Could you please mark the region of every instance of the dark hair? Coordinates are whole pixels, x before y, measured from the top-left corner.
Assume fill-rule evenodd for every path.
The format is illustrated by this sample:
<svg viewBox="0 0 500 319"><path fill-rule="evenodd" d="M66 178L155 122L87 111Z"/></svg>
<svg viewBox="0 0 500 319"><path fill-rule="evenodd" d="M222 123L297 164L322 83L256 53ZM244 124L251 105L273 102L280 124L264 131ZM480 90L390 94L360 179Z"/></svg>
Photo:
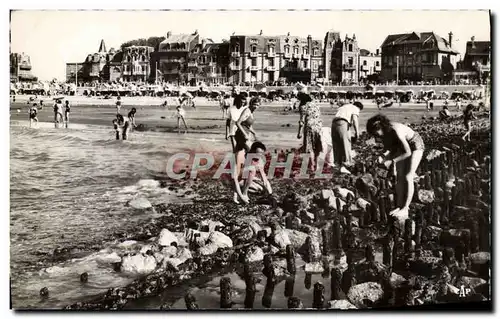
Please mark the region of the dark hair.
<svg viewBox="0 0 500 319"><path fill-rule="evenodd" d="M249 106L254 106L261 102L261 99L258 97L253 97L250 99Z"/></svg>
<svg viewBox="0 0 500 319"><path fill-rule="evenodd" d="M35 107L38 105L35 103L32 105Z"/></svg>
<svg viewBox="0 0 500 319"><path fill-rule="evenodd" d="M261 149L264 151L266 151L266 147L262 142L258 141L257 141L253 143L250 148L249 153L255 153L256 150L260 148Z"/></svg>
<svg viewBox="0 0 500 319"><path fill-rule="evenodd" d="M136 113L136 108L133 108L132 107L131 112Z"/></svg>
<svg viewBox="0 0 500 319"><path fill-rule="evenodd" d="M368 134L373 135L375 135L375 132L381 129L384 134L389 132L391 129L391 123L389 119L385 116L381 114L379 114L374 116L367 121L367 130Z"/></svg>
<svg viewBox="0 0 500 319"><path fill-rule="evenodd" d="M119 123L124 122L124 118L121 114L117 114L116 116Z"/></svg>
<svg viewBox="0 0 500 319"><path fill-rule="evenodd" d="M362 103L358 101L354 102L353 105L354 105L360 109L361 110L363 110L364 107Z"/></svg>
<svg viewBox="0 0 500 319"><path fill-rule="evenodd" d="M465 110L465 112L469 112L474 110L474 108L475 108L473 104L468 104Z"/></svg>

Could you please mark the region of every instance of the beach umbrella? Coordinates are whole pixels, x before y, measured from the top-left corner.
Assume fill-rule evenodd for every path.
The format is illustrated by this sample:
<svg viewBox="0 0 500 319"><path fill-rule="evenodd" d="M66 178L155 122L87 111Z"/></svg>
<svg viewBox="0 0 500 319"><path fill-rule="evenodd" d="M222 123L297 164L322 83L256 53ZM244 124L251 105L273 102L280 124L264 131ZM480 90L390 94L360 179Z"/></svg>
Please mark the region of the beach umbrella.
<svg viewBox="0 0 500 319"><path fill-rule="evenodd" d="M399 90L399 89L394 92L398 93L402 93L401 94L405 93L403 90Z"/></svg>
<svg viewBox="0 0 500 319"><path fill-rule="evenodd" d="M377 92L376 90L376 94L384 94L386 93L382 90L378 90Z"/></svg>
<svg viewBox="0 0 500 319"><path fill-rule="evenodd" d="M336 92L339 94L346 94L346 91L341 90L341 91Z"/></svg>

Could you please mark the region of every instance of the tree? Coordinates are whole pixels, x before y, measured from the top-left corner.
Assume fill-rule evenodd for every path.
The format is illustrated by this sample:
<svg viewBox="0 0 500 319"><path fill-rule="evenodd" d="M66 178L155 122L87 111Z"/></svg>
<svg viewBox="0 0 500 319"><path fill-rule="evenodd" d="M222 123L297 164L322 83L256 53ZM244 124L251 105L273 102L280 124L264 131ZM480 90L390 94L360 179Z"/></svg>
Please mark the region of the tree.
<svg viewBox="0 0 500 319"><path fill-rule="evenodd" d="M122 50L127 47L134 46L148 46L152 47L156 49L161 42L165 40L165 37L157 37L153 36L146 39L147 38L142 38L128 41L122 44L121 45L120 47Z"/></svg>

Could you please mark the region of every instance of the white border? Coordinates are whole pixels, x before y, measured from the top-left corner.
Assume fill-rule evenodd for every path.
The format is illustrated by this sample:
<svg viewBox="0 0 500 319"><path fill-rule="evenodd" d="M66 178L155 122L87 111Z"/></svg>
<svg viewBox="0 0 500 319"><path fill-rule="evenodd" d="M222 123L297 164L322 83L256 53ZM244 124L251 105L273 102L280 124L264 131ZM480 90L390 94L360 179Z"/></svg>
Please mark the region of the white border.
<svg viewBox="0 0 500 319"><path fill-rule="evenodd" d="M365 1L349 1L336 4L314 0L290 0L279 2L272 2L268 0L236 1L223 0L199 1L188 0L155 2L147 0L135 1L128 0L114 1L91 0L81 1L39 1L3 0L0 5L2 9L0 17L4 29L0 34L4 47L2 51L4 63L0 65L4 81L2 88L2 101L8 102L9 89L8 64L8 45L9 16L8 9L91 9L99 8L104 9L157 9L210 9L284 9L293 8L297 10L304 9L312 10L317 9L384 9L388 10L401 9L429 9L434 10L445 9L492 9L494 13L498 13L499 2L482 0L468 1L438 2L430 0L421 0L413 3L411 8L406 7L404 2L400 1L373 0ZM1 183L0 202L5 207L2 211L3 221L1 235L2 260L0 274L1 278L0 283L2 318L9 318L15 315L20 315L9 310L9 277L9 227L10 223L9 212L9 133L9 106L4 106L1 110L5 125L0 126L0 138L5 146L1 148L0 183ZM136 318L144 318L152 316L169 317L186 316L190 313L117 313L112 316L124 316ZM275 318L285 316L289 317L301 315L274 312L266 314L238 313L237 317L263 316ZM100 318L109 317L109 314L100 313L78 314ZM337 316L337 314L311 312L306 316L316 316L320 315ZM395 312L394 316L403 317L416 316L418 314L402 313ZM236 315L233 313L225 314L221 313L208 313L204 316L217 316ZM59 318L69 318L75 313L57 314ZM387 315L390 313L365 313L353 315ZM495 134L495 147L499 147L499 137ZM494 44L495 52L494 61L496 61L498 47ZM438 314L427 314L423 313L417 316L435 316ZM495 32L493 41L498 44L498 36ZM497 225L500 218L497 216L494 230L498 229ZM493 197L498 198L498 185ZM53 317L53 313L48 313L43 316ZM495 81L495 93L499 84ZM498 247L494 245L495 253ZM195 315L204 315L200 312ZM493 103L493 109L497 105ZM22 314L32 316L33 314Z"/></svg>

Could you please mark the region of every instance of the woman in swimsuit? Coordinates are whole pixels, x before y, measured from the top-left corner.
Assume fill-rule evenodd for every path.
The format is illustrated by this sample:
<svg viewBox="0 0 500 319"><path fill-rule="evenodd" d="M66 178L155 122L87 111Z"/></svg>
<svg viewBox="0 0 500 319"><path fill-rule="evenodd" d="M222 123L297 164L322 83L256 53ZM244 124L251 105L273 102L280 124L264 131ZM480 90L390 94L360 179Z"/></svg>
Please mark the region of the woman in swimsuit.
<svg viewBox="0 0 500 319"><path fill-rule="evenodd" d="M465 141L471 141L470 135L472 131L472 120L477 119L474 114L473 112L474 108L474 104L468 104L464 112L464 123L466 130L467 130L465 134L462 138Z"/></svg>
<svg viewBox="0 0 500 319"><path fill-rule="evenodd" d="M68 100L66 100L65 103L64 115L65 127L68 128L69 118L69 116L71 108Z"/></svg>
<svg viewBox="0 0 500 319"><path fill-rule="evenodd" d="M38 123L37 112L38 112L37 108L37 104L36 103L30 108L29 113L29 118L30 128L32 127L32 123L34 122Z"/></svg>
<svg viewBox="0 0 500 319"><path fill-rule="evenodd" d="M117 123L120 128L121 126L122 136L122 140L127 140L129 131L130 131L130 126L131 126L128 118L124 118L121 114L118 114L116 115L117 119ZM117 137L119 137L119 134L117 134Z"/></svg>
<svg viewBox="0 0 500 319"><path fill-rule="evenodd" d="M59 126L59 123L63 122L63 108L61 100L56 100L54 104L54 123L56 128L60 127Z"/></svg>
<svg viewBox="0 0 500 319"><path fill-rule="evenodd" d="M385 151L384 156L379 157L379 163L383 163L387 167L393 166L393 172L396 176L396 209L391 212L391 215L399 219L401 222L408 218L409 208L414 192L414 178L422 157L425 146L423 140L419 134L407 126L400 123L390 121L388 118L382 115L376 115L368 120L367 125L367 133L375 137L382 139Z"/></svg>
<svg viewBox="0 0 500 319"><path fill-rule="evenodd" d="M185 132L183 133L187 133L188 128L185 119L185 111L182 106L182 103L176 107L176 111L177 123L178 134L180 134L180 121L182 120L183 123L185 128Z"/></svg>
<svg viewBox="0 0 500 319"><path fill-rule="evenodd" d="M137 126L135 122L135 120L136 108L132 108L130 112L128 114L128 118L132 126L132 127L136 128Z"/></svg>

